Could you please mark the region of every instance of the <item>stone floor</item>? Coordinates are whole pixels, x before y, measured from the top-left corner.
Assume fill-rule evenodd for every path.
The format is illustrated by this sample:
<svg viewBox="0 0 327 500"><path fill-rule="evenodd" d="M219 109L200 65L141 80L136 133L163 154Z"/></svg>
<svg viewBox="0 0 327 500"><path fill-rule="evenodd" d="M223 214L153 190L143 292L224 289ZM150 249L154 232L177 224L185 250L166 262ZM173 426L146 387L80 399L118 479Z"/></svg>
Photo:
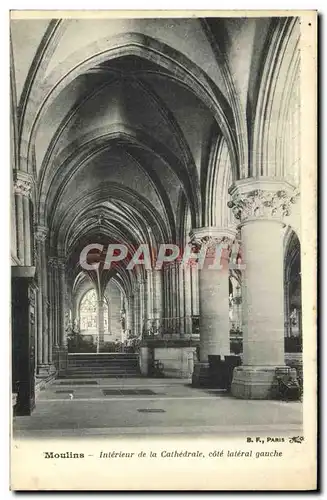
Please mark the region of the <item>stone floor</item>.
<svg viewBox="0 0 327 500"><path fill-rule="evenodd" d="M199 389L192 388L189 380L173 379L146 379L142 378L110 379L56 380L52 385L38 394L36 408L30 417L14 417L13 427L14 437L42 437L47 438L65 436L95 436L135 434L196 434L251 435L260 432L269 435L291 434L302 430L302 404L298 402L258 401L237 400L219 390Z"/></svg>

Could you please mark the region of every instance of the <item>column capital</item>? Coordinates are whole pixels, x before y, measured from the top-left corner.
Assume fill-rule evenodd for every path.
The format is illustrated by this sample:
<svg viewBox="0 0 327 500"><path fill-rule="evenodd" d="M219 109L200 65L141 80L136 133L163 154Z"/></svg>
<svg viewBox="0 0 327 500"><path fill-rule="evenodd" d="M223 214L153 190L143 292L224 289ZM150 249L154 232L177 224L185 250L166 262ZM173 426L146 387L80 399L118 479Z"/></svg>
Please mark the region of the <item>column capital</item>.
<svg viewBox="0 0 327 500"><path fill-rule="evenodd" d="M56 261L58 268L59 269L63 271L65 270L66 264L65 258L61 257L58 257L57 256Z"/></svg>
<svg viewBox="0 0 327 500"><path fill-rule="evenodd" d="M53 267L57 267L58 263L58 258L55 256L50 256L48 259L48 264Z"/></svg>
<svg viewBox="0 0 327 500"><path fill-rule="evenodd" d="M42 242L45 241L48 234L48 229L47 227L43 225L38 224L36 225L35 226L35 237L37 240Z"/></svg>
<svg viewBox="0 0 327 500"><path fill-rule="evenodd" d="M190 242L197 247L201 247L202 245L211 246L215 246L219 244L225 243L229 245L233 243L237 232L236 228L230 227L223 228L215 227L206 227L196 228L192 229L189 234L190 238Z"/></svg>
<svg viewBox="0 0 327 500"><path fill-rule="evenodd" d="M14 176L13 180L14 190L15 194L20 194L24 196L29 197L32 188L34 183L34 180L32 176L26 172L15 170L14 172Z"/></svg>
<svg viewBox="0 0 327 500"><path fill-rule="evenodd" d="M243 223L256 220L274 220L282 222L283 218L290 215L291 211L291 206L295 203L299 193L293 186L283 179L262 177L257 179L250 178L238 181L229 188L229 193L233 199L228 202L228 207L232 209L234 216Z"/></svg>

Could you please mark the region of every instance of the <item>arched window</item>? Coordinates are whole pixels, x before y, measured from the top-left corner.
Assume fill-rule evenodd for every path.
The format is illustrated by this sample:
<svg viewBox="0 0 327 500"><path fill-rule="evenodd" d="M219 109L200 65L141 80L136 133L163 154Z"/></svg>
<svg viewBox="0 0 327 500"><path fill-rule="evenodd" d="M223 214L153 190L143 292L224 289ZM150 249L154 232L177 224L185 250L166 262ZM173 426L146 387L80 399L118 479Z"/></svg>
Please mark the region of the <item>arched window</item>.
<svg viewBox="0 0 327 500"><path fill-rule="evenodd" d="M86 330L96 330L98 326L98 304L97 295L94 289L86 293L81 302L80 307L80 325L81 331Z"/></svg>
<svg viewBox="0 0 327 500"><path fill-rule="evenodd" d="M291 231L287 243L285 250L284 265L284 285L285 321L285 352L302 352L302 311L301 288L301 267L300 242L294 231Z"/></svg>
<svg viewBox="0 0 327 500"><path fill-rule="evenodd" d="M98 299L95 290L89 290L84 296L80 304L80 327L81 331L92 330L97 330L98 326ZM108 331L108 306L107 301L108 300L104 299L104 305L103 309L104 319L104 325L105 331Z"/></svg>

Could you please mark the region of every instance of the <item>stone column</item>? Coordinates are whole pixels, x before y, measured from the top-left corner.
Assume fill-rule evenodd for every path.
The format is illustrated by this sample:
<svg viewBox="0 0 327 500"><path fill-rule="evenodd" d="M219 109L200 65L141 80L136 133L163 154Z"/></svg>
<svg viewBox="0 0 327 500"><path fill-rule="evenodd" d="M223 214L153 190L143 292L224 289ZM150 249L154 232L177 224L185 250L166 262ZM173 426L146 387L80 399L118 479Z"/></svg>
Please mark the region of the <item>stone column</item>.
<svg viewBox="0 0 327 500"><path fill-rule="evenodd" d="M55 320L54 315L54 285L55 287L53 276L53 259L49 258L48 261L47 280L48 278L48 363L52 365L53 359L54 332L54 324Z"/></svg>
<svg viewBox="0 0 327 500"><path fill-rule="evenodd" d="M134 288L134 294L133 292L134 298L134 330L133 334L138 337L140 335L139 326L139 311L140 303L139 288L137 284L136 284Z"/></svg>
<svg viewBox="0 0 327 500"><path fill-rule="evenodd" d="M264 179L248 179L237 182L230 190L232 200L228 205L233 211L241 226L242 251L244 267L242 282L243 355L243 366L235 369L232 386L232 394L238 398L253 399L266 399L272 396L273 383L277 367L293 375L292 371L285 368L284 353L284 300L283 259L283 217L290 214L291 204L295 202L296 194L292 186L284 181Z"/></svg>
<svg viewBox="0 0 327 500"><path fill-rule="evenodd" d="M162 270L153 270L152 275L153 273L153 289L154 317L157 318L161 318L163 315L163 293L162 274Z"/></svg>
<svg viewBox="0 0 327 500"><path fill-rule="evenodd" d="M143 331L145 315L145 283L143 279L141 279L139 283L139 335L143 337Z"/></svg>
<svg viewBox="0 0 327 500"><path fill-rule="evenodd" d="M172 282L173 304L173 312L172 310L173 318L173 332L180 335L180 290L179 277L180 279L179 272L179 264L175 260L172 264Z"/></svg>
<svg viewBox="0 0 327 500"><path fill-rule="evenodd" d="M15 200L16 230L16 242L17 256L22 265L28 266L32 266L32 249L31 226L30 201L30 195L33 184L33 178L28 173L20 171L15 171L14 176L14 196Z"/></svg>
<svg viewBox="0 0 327 500"><path fill-rule="evenodd" d="M166 263L163 267L163 271L164 293L164 333L170 331L171 327L171 306L172 302L171 285L171 274L170 263Z"/></svg>
<svg viewBox="0 0 327 500"><path fill-rule="evenodd" d="M111 333L111 303L109 298L107 298L108 317L107 319L108 325L108 333Z"/></svg>
<svg viewBox="0 0 327 500"><path fill-rule="evenodd" d="M60 278L58 264L58 259L55 259L53 265L54 276L55 288L54 292L55 316L55 345L59 350L60 344L60 327L61 323L60 316Z"/></svg>
<svg viewBox="0 0 327 500"><path fill-rule="evenodd" d="M98 353L102 351L104 342L104 300L105 299L101 298L98 301L98 336L97 351Z"/></svg>
<svg viewBox="0 0 327 500"><path fill-rule="evenodd" d="M61 348L66 349L67 345L65 317L66 313L66 278L65 274L66 270L65 262L63 258L58 258L58 266L59 288L59 319L59 342Z"/></svg>
<svg viewBox="0 0 327 500"><path fill-rule="evenodd" d="M162 270L153 270L152 274L153 280L153 306L154 326L154 330L157 334L161 331L162 325L162 318L164 314L163 305L163 287Z"/></svg>
<svg viewBox="0 0 327 500"><path fill-rule="evenodd" d="M179 332L181 336L184 336L185 332L186 319L185 316L185 286L184 271L185 271L184 267L180 261L177 261L176 263L178 275L178 283L179 299L178 301L179 309L178 313L179 317Z"/></svg>
<svg viewBox="0 0 327 500"><path fill-rule="evenodd" d="M190 269L191 282L191 286L192 312L192 316L198 316L199 314L199 275L197 267L198 266L192 265Z"/></svg>
<svg viewBox="0 0 327 500"><path fill-rule="evenodd" d="M17 232L16 236L17 246L17 254L18 258L23 265L25 261L24 249L25 245L24 244L24 224L23 201L23 196L20 192L16 190L15 197L16 219L16 228Z"/></svg>
<svg viewBox="0 0 327 500"><path fill-rule="evenodd" d="M209 374L209 355L218 355L222 357L230 354L229 323L229 255L235 236L236 230L229 228L220 228L211 227L195 229L191 233L192 244L203 250L203 244L207 249L207 256L203 265L199 270L200 342L200 362L195 364L193 376L193 385L210 385ZM216 269L211 268L214 262L216 258Z"/></svg>
<svg viewBox="0 0 327 500"><path fill-rule="evenodd" d="M191 269L190 265L186 265L188 266L184 266L184 288L185 294L184 292L185 302L185 335L192 335L192 296L191 273Z"/></svg>
<svg viewBox="0 0 327 500"><path fill-rule="evenodd" d="M58 290L58 278L57 257L50 257L48 261L50 269L49 276L49 295L50 309L49 313L50 315L49 326L51 354L51 363L53 362L58 369L58 364L59 338L58 334L59 328L58 313L59 313Z"/></svg>
<svg viewBox="0 0 327 500"><path fill-rule="evenodd" d="M47 227L38 224L35 229L35 236L37 244L37 264L38 286L38 320L37 325L38 345L38 351L37 355L38 359L38 376L47 376L49 373L49 340L48 315L47 272L46 249L46 240L48 232Z"/></svg>
<svg viewBox="0 0 327 500"><path fill-rule="evenodd" d="M133 294L129 294L127 298L128 302L127 321L127 329L133 333L134 329L134 298Z"/></svg>
<svg viewBox="0 0 327 500"><path fill-rule="evenodd" d="M37 347L36 349L37 353L37 373L42 372L43 362L43 336L42 329L43 331L42 312L42 294L40 286L41 286L41 280L38 275L38 279L37 302L37 326L36 330L37 342L36 341Z"/></svg>
<svg viewBox="0 0 327 500"><path fill-rule="evenodd" d="M146 316L148 321L152 320L153 318L153 271L148 269L147 273L146 288L146 311L147 309Z"/></svg>

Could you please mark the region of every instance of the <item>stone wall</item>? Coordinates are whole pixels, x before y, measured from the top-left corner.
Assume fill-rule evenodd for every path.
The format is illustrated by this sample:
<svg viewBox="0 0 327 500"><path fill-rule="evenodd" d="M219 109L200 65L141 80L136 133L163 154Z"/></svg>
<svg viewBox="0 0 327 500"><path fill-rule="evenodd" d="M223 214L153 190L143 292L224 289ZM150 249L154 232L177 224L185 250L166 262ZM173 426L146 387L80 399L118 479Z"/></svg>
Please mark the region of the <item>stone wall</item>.
<svg viewBox="0 0 327 500"><path fill-rule="evenodd" d="M161 362L163 366L163 372L165 377L184 378L189 378L192 376L193 368L193 354L195 351L195 347L170 347L166 348L154 348L154 359Z"/></svg>

